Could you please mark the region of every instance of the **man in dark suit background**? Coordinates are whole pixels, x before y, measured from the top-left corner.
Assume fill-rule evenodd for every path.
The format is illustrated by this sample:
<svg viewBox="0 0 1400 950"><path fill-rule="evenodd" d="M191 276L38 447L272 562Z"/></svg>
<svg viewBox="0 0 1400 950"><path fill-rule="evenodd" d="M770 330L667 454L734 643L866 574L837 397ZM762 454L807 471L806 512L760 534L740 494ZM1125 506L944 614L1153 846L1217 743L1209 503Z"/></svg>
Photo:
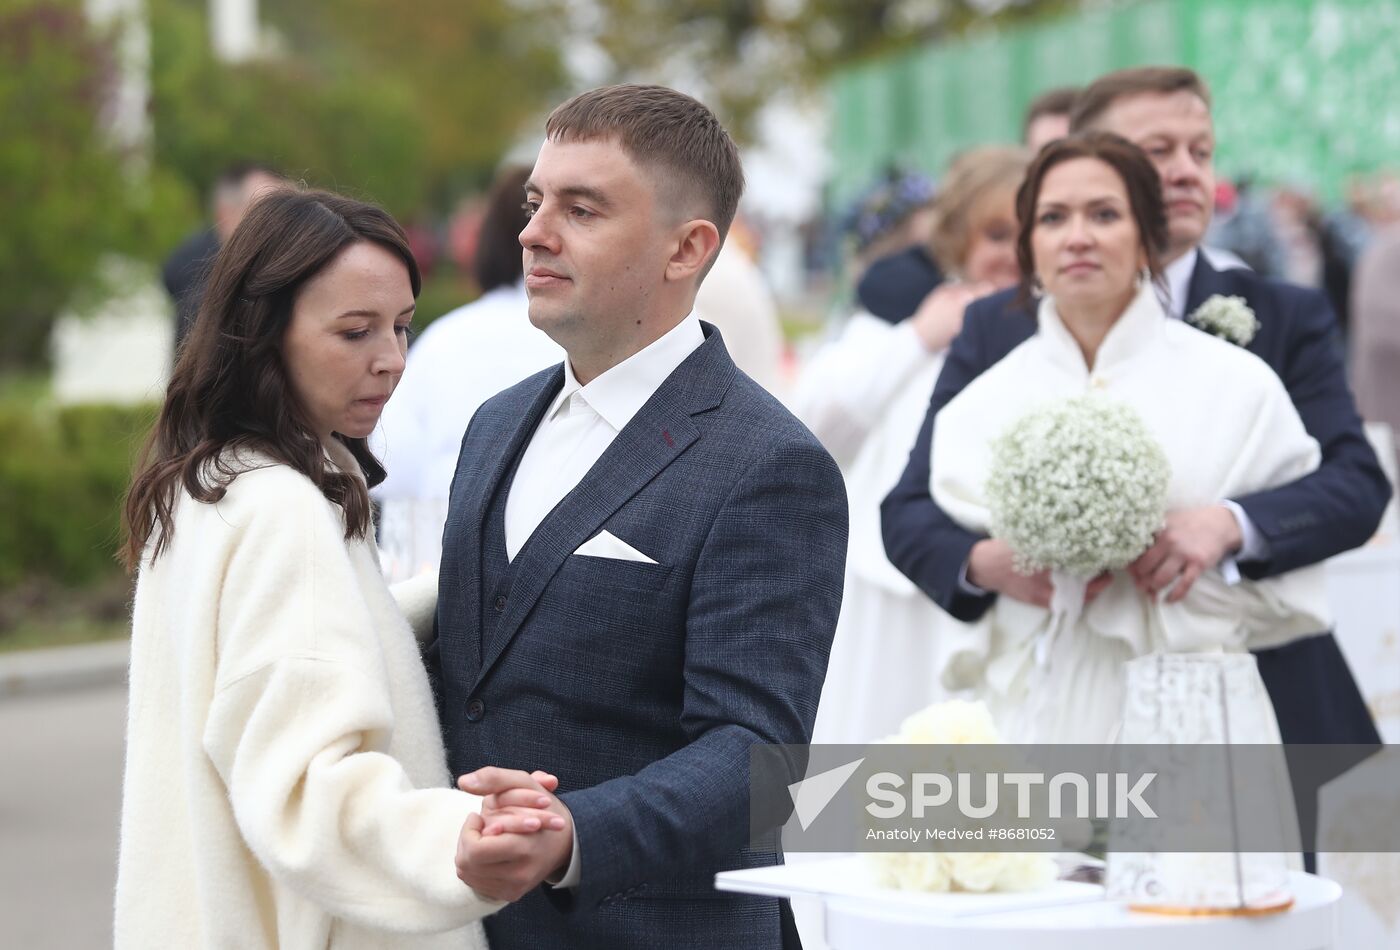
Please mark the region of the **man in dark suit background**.
<svg viewBox="0 0 1400 950"><path fill-rule="evenodd" d="M1180 600L1202 571L1216 567L1256 580L1315 563L1364 543L1375 532L1391 489L1363 432L1338 353L1336 320L1321 292L1261 278L1246 270L1217 270L1199 246L1210 220L1214 190L1214 137L1208 90L1193 71L1170 67L1147 67L1110 73L1084 89L1072 114L1072 131L1099 129L1118 133L1144 149L1160 173L1169 214L1170 245L1165 273L1172 292L1168 311L1181 318L1215 295L1244 297L1261 326L1248 348L1278 372L1307 429L1322 447L1318 470L1288 485L1198 509L1172 511L1154 546L1128 568L1142 590ZM973 379L1036 331L1034 306L1017 306L1011 293L999 293L969 305L961 334L954 340L905 472L882 505L882 530L889 559L955 618L978 619L999 595L1048 606L1051 587L1046 573L1028 576L1015 573L1006 543L967 532L946 516L929 496L930 448L936 413ZM1255 654L1274 706L1285 743L1379 742L1377 731L1331 632Z"/></svg>
<svg viewBox="0 0 1400 950"><path fill-rule="evenodd" d="M177 351L192 326L202 296L205 279L220 248L232 233L255 198L266 191L283 185L287 180L271 166L258 162L245 161L228 165L215 180L210 199L213 225L189 236L169 255L162 268L163 283L176 307L176 328L175 343Z"/></svg>
<svg viewBox="0 0 1400 950"><path fill-rule="evenodd" d="M754 743L806 743L810 735L840 603L846 544L846 499L838 468L809 432L732 363L716 330L693 315L694 296L733 218L743 182L737 150L708 108L670 89L621 85L586 92L555 110L524 196L531 219L521 235L531 320L566 350L568 360L493 397L476 413L463 440L444 534L436 639L428 651L451 766L466 790L488 795L485 832L463 837L458 875L485 895L519 900L485 922L492 948L775 948L797 944L787 902L715 892L716 871L779 863L779 853L741 850L749 838L749 754ZM492 815L539 794L570 826L531 835L491 834ZM558 796L519 789L537 768L558 776Z"/></svg>

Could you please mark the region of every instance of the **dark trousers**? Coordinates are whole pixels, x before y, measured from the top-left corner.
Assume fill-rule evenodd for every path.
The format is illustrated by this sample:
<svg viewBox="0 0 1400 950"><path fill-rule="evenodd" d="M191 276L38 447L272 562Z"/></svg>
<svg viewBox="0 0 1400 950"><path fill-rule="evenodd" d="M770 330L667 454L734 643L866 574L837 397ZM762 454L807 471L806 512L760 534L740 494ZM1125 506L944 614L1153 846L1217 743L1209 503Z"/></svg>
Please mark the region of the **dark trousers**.
<svg viewBox="0 0 1400 950"><path fill-rule="evenodd" d="M1255 652L1260 674L1273 705L1283 741L1286 745L1343 744L1377 749L1381 743L1378 731L1334 636L1325 632L1275 648ZM1307 871L1314 872L1319 790L1322 785L1353 767L1371 753L1365 749L1347 749L1319 769L1316 753L1307 754L1309 769L1298 768L1290 757L1290 768Z"/></svg>

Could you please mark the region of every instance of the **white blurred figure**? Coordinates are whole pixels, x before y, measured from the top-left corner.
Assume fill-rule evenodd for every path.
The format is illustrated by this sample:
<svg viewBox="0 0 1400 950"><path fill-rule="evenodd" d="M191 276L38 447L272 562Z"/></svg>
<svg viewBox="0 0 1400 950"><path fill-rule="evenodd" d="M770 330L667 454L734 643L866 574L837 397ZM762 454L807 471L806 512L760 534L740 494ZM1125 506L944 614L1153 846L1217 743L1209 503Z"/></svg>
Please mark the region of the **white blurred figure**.
<svg viewBox="0 0 1400 950"><path fill-rule="evenodd" d="M726 348L737 366L769 392L780 395L783 336L773 295L754 259L754 242L752 233L741 215L735 219L710 271L701 283L695 303L695 311L699 318L716 326L720 331Z"/></svg>
<svg viewBox="0 0 1400 950"><path fill-rule="evenodd" d="M1029 158L1021 149L992 147L968 151L951 165L936 202L929 250L950 279L931 291L914 315L895 325L861 311L852 316L841 336L818 352L799 380L792 407L843 467L850 502L850 541L844 599L812 740L819 743L866 743L896 732L903 718L945 695L937 680L933 636L938 608L885 558L878 506L901 474L914 443L947 348L960 329L965 305L981 296L1013 285L1018 279L1014 199Z"/></svg>
<svg viewBox="0 0 1400 950"><path fill-rule="evenodd" d="M514 167L501 172L491 190L473 267L483 296L433 321L409 351L406 368L394 398L387 404L372 443L389 476L373 493L381 508L379 536L382 567L390 583L438 569L449 491L463 435L476 409L490 397L538 371L563 361L563 351L529 321L528 304L522 281L521 250L517 238L526 223L523 186L530 170Z"/></svg>
<svg viewBox="0 0 1400 950"><path fill-rule="evenodd" d="M1015 196L1030 156L1016 148L981 148L964 153L949 169L933 207L933 222L926 249L947 279L928 293L913 315L895 324L861 309L849 319L840 337L822 347L800 375L790 407L814 432L841 466L846 481L850 512L849 546L843 602L813 733L813 743L865 744L896 733L904 717L943 697L933 637L941 610L886 559L881 532L879 504L903 472L950 342L960 330L965 307L972 300L1017 282ZM804 946L811 950L826 948L820 904L794 899L792 912ZM823 856L788 852L789 864ZM928 280L918 272L899 271L902 280Z"/></svg>

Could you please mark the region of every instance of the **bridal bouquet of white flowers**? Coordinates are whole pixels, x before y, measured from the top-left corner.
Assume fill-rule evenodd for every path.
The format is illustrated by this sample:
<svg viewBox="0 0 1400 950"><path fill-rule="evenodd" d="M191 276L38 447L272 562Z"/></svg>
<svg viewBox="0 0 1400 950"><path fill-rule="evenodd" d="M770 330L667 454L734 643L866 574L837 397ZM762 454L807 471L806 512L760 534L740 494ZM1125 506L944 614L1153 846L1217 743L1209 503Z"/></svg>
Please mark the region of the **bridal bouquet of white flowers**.
<svg viewBox="0 0 1400 950"><path fill-rule="evenodd" d="M906 852L870 854L878 881L884 886L897 889L933 892L962 891L970 892L1021 891L1043 887L1055 880L1057 871L1055 861L1047 854L986 852L982 853ZM933 705L905 719L899 733L883 741L891 743L949 745L969 744L998 745L1003 741L985 703L953 700Z"/></svg>
<svg viewBox="0 0 1400 950"><path fill-rule="evenodd" d="M1104 571L1124 568L1150 547L1165 518L1165 496L1171 470L1165 456L1134 409L1095 393L1053 403L1021 418L993 442L990 472L986 487L992 536L1006 541L1015 553L1016 568L1026 573L1047 569L1086 580Z"/></svg>
<svg viewBox="0 0 1400 950"><path fill-rule="evenodd" d="M1016 569L1026 573L1050 569L1052 585L1051 622L1035 642L1034 655L1038 667L1047 667L1058 632L1075 624L1082 610L1089 580L1102 572L1124 568L1150 547L1165 521L1165 495L1171 471L1165 455L1133 408L1092 393L1049 404L1019 419L991 444L991 469L986 486L992 536L1006 541L1014 553Z"/></svg>

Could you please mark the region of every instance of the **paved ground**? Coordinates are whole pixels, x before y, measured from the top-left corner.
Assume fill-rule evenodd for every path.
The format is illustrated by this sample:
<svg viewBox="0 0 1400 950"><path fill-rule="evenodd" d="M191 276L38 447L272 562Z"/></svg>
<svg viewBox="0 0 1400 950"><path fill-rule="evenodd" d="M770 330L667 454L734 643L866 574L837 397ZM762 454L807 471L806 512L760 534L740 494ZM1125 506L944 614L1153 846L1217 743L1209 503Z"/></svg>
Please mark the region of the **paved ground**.
<svg viewBox="0 0 1400 950"><path fill-rule="evenodd" d="M17 950L98 950L111 947L111 901L114 882L126 705L125 686L103 686L84 690L41 693L0 699L0 946Z"/></svg>
<svg viewBox="0 0 1400 950"><path fill-rule="evenodd" d="M111 947L111 902L114 883L126 699L124 684L51 689L62 677L48 675L46 690L0 697L0 947L4 950L104 950ZM1350 879L1341 866L1324 872L1337 877L1349 891L1341 910L1341 948L1400 950L1393 871L1379 881L1379 900L1368 897L1364 878ZM821 933L819 908L804 905L795 908L806 937ZM812 950L823 945L813 938ZM92 664L73 662L75 668Z"/></svg>

